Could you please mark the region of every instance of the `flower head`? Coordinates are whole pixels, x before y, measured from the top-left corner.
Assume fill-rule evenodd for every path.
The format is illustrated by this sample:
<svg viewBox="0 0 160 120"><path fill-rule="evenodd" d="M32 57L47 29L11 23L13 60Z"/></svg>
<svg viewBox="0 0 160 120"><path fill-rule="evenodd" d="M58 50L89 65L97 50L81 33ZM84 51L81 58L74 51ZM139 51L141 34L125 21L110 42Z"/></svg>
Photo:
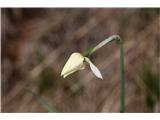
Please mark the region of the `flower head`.
<svg viewBox="0 0 160 120"><path fill-rule="evenodd" d="M61 73L61 76L65 77L64 78L73 73L79 70L81 70L85 68L87 62L88 65L89 64L92 71L98 78L103 79L101 74L97 67L92 63L88 57L85 57L81 54L77 52L73 53L72 53L65 65Z"/></svg>

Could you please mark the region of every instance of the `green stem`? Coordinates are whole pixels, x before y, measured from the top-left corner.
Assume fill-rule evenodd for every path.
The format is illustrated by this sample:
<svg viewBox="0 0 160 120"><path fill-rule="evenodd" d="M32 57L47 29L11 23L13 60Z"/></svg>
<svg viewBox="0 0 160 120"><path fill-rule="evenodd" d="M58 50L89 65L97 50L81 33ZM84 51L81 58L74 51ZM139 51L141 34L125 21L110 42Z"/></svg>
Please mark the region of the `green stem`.
<svg viewBox="0 0 160 120"><path fill-rule="evenodd" d="M87 50L83 55L88 57L89 56L102 47L110 42L114 40L119 40L120 44L120 111L121 113L125 112L125 74L124 63L124 59L123 46L123 42L121 38L117 35L113 35L108 38L104 40L94 47L89 49L88 48L88 52Z"/></svg>
<svg viewBox="0 0 160 120"><path fill-rule="evenodd" d="M120 76L120 111L122 114L125 110L125 76L124 63L124 59L123 46L123 42L120 38L120 73L121 71Z"/></svg>
<svg viewBox="0 0 160 120"><path fill-rule="evenodd" d="M89 57L87 56L89 56L98 50L105 45L109 43L114 40L118 40L116 39L120 40L120 37L117 35L113 35L108 38L104 40L94 47L90 48L86 51L83 53L82 52L83 56Z"/></svg>

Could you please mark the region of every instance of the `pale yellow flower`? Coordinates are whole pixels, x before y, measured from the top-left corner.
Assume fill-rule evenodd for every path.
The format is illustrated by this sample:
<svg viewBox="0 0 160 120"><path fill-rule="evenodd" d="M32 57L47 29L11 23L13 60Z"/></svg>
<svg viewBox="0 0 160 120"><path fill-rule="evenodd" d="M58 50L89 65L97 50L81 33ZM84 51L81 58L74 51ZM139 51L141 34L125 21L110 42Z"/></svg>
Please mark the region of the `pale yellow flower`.
<svg viewBox="0 0 160 120"><path fill-rule="evenodd" d="M92 71L98 78L103 79L101 74L97 67L92 63L88 57L85 57L81 54L77 52L73 53L72 53L64 67L61 73L61 76L65 77L64 78L73 73L79 70L81 70L85 68L87 62L89 64Z"/></svg>

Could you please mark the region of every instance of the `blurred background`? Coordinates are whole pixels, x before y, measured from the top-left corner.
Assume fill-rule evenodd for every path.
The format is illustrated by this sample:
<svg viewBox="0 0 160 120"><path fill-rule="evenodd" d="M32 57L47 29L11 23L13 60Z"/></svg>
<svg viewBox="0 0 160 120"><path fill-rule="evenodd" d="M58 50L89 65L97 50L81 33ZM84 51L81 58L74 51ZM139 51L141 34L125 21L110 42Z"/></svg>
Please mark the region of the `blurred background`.
<svg viewBox="0 0 160 120"><path fill-rule="evenodd" d="M97 79L88 66L84 71L79 71L71 75L64 79L60 75L61 71L69 56L74 52L83 52L89 48L94 46L98 43L110 36L116 34L120 35L124 41L125 75L126 80L125 87L126 90L125 103L126 112L160 112L159 104L160 96L160 75L158 66L160 65L160 34L159 30L160 26L160 9L110 9L112 8L102 9L95 8L89 9L37 9L19 9L21 8L9 9L1 9L1 34L2 38L1 43L2 59L1 63L2 73L1 83L2 87L2 112L119 112L119 88L120 82L119 45L116 41L106 45L91 56L91 59L95 65L99 68L102 73L104 80Z"/></svg>

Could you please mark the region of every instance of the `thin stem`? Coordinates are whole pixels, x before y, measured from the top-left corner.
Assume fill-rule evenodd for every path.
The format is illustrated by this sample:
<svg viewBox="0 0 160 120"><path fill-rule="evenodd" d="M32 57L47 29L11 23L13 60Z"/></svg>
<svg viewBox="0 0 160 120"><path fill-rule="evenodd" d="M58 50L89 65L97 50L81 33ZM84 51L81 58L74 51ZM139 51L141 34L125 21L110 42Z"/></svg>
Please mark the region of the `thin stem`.
<svg viewBox="0 0 160 120"><path fill-rule="evenodd" d="M117 39L120 40L120 37L117 35L113 35L108 38L104 40L97 45L91 50L90 55L105 45L110 42Z"/></svg>
<svg viewBox="0 0 160 120"><path fill-rule="evenodd" d="M99 43L98 45L93 48L89 49L87 52L82 55L87 56L89 56L102 47L108 43L114 40L119 40L120 46L120 111L121 113L125 112L125 74L124 59L123 46L123 42L121 38L117 35L112 35L112 36Z"/></svg>
<svg viewBox="0 0 160 120"><path fill-rule="evenodd" d="M94 47L90 48L86 51L83 53L83 57L84 56L88 57L89 56L102 47L108 43L116 39L120 40L120 37L117 35L113 35L108 38L104 40Z"/></svg>
<svg viewBox="0 0 160 120"><path fill-rule="evenodd" d="M120 76L120 111L122 114L125 110L125 76L124 63L124 59L123 46L123 42L120 38L120 73L121 71Z"/></svg>

